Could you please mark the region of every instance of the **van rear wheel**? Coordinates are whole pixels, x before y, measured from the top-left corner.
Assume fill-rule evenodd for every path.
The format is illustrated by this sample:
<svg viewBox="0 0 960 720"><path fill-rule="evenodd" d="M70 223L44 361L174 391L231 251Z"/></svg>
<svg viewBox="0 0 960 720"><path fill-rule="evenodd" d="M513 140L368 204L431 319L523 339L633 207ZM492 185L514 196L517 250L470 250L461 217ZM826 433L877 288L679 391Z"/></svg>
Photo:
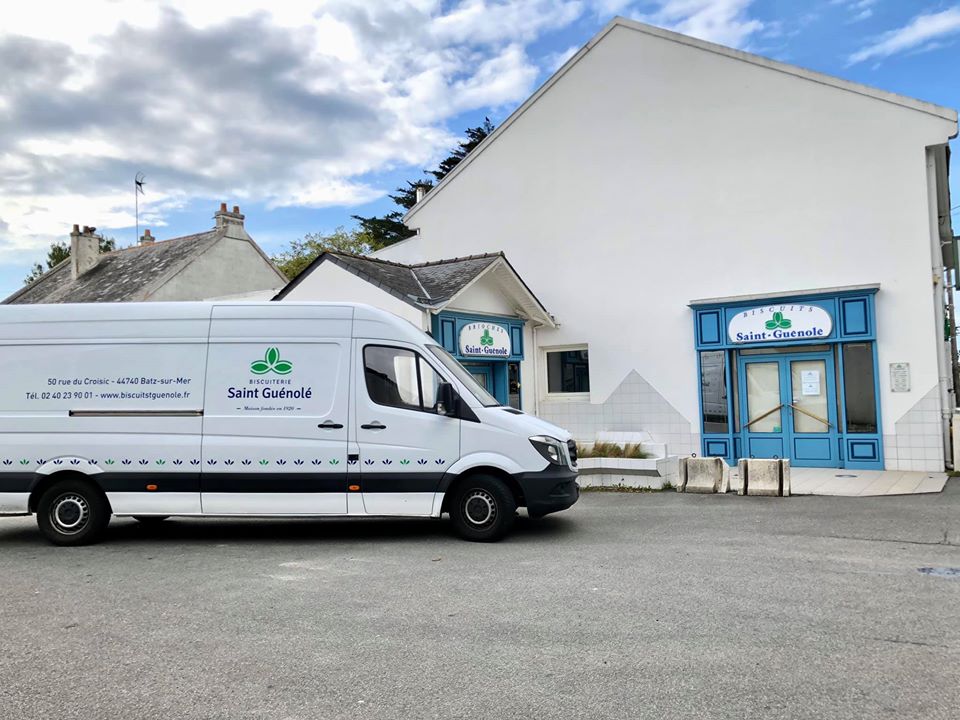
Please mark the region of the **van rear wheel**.
<svg viewBox="0 0 960 720"><path fill-rule="evenodd" d="M503 538L513 526L517 505L512 493L505 483L495 477L484 475L474 475L462 482L455 492L450 509L450 516L456 531L463 539L479 542L494 542Z"/></svg>
<svg viewBox="0 0 960 720"><path fill-rule="evenodd" d="M108 502L100 490L86 481L71 479L56 483L46 490L40 498L37 507L37 520L39 529L49 542L63 546L75 546L89 544L97 541L109 523L111 513Z"/></svg>

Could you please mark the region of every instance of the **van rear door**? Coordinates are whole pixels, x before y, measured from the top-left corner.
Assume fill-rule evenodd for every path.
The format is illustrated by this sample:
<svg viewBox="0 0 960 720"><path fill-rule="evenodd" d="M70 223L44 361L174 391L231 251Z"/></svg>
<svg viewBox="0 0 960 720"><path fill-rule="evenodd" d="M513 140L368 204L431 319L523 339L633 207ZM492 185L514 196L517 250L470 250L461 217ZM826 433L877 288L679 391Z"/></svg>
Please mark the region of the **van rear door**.
<svg viewBox="0 0 960 720"><path fill-rule="evenodd" d="M460 456L460 419L436 414L437 387L442 378L416 346L377 340L356 340L353 364L356 368L355 413L355 435L359 449L359 474L365 512L376 515L429 515L433 513L437 490L444 473Z"/></svg>
<svg viewBox="0 0 960 720"><path fill-rule="evenodd" d="M201 501L204 514L272 514L293 515L342 514L346 512L347 446L352 307L318 307L278 304L274 307L252 306L216 306L213 312L208 356L201 471Z"/></svg>

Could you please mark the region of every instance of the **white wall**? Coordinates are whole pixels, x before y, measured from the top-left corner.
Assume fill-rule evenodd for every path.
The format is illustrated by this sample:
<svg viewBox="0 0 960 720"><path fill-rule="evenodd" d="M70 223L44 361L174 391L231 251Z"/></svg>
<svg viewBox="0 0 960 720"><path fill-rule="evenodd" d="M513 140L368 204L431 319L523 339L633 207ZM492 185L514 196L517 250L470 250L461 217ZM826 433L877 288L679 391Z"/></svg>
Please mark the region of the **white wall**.
<svg viewBox="0 0 960 720"><path fill-rule="evenodd" d="M330 261L326 261L317 266L283 298L290 301L344 301L366 303L393 313L409 321L422 330L429 330L424 312L351 273Z"/></svg>
<svg viewBox="0 0 960 720"><path fill-rule="evenodd" d="M431 194L410 220L422 235L385 251L381 257L407 262L501 250L562 326L538 332L542 346L589 342L591 353L591 401L602 403L634 369L698 430L697 380L690 299L880 283L877 299L884 433L938 382L924 146L945 142L957 125L939 117L623 27L616 27L448 184ZM887 362L911 362L914 392L891 394L888 390Z"/></svg>
<svg viewBox="0 0 960 720"><path fill-rule="evenodd" d="M186 301L273 289L283 284L283 280L264 257L246 240L224 237L174 276L147 299L151 301Z"/></svg>
<svg viewBox="0 0 960 720"><path fill-rule="evenodd" d="M479 279L457 296L445 309L467 312L516 317L515 306L508 301L488 275Z"/></svg>

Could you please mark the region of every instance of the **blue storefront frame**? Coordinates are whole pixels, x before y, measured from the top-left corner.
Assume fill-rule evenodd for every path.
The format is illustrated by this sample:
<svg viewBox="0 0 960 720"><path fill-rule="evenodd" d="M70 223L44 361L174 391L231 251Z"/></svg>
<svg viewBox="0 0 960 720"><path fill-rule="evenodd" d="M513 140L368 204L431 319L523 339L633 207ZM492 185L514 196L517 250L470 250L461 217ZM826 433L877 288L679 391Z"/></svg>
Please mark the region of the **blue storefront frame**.
<svg viewBox="0 0 960 720"><path fill-rule="evenodd" d="M835 392L837 428L829 434L838 467L857 469L884 469L875 302L876 288L834 293L797 294L774 298L699 304L693 306L702 453L709 456L718 456L733 464L741 457L748 456L742 419L739 427L735 424L736 410L743 407L743 377L737 377L734 384L733 373L740 373L742 352L746 347L759 354L766 347L783 354L788 347L796 352L790 356L804 357L804 347L828 345L835 360ZM830 315L832 326L830 334L809 339L784 340L774 343L735 343L728 338L727 329L731 319L748 308L772 308L790 304L820 307ZM876 433L848 433L843 344L847 343L869 343L872 355ZM704 409L703 394L700 390L704 375L701 352L718 351L723 352L727 428L725 432L708 431ZM737 393L729 392L732 387L739 389Z"/></svg>
<svg viewBox="0 0 960 720"><path fill-rule="evenodd" d="M452 311L443 311L433 316L432 323L432 334L439 344L464 365L477 367L482 366L492 378L492 387L491 394L503 405L509 404L509 363L520 363L524 358L523 319ZM461 354L459 344L460 331L467 325L479 322L495 324L504 328L510 337L510 354L504 357L492 358Z"/></svg>

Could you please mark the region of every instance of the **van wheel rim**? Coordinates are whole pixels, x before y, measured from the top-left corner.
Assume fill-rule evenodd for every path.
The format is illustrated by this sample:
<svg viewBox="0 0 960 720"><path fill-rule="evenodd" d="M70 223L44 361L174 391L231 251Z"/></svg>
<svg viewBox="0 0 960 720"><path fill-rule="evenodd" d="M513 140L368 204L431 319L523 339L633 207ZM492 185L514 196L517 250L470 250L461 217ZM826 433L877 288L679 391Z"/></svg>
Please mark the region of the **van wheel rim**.
<svg viewBox="0 0 960 720"><path fill-rule="evenodd" d="M464 515L467 521L475 527L480 528L491 525L495 521L497 512L496 506L496 502L492 495L482 490L475 490L470 492L464 501L463 506Z"/></svg>
<svg viewBox="0 0 960 720"><path fill-rule="evenodd" d="M65 494L57 498L52 505L49 515L51 523L59 533L70 535L78 533L83 530L89 521L90 514L88 501L83 497L76 494Z"/></svg>

